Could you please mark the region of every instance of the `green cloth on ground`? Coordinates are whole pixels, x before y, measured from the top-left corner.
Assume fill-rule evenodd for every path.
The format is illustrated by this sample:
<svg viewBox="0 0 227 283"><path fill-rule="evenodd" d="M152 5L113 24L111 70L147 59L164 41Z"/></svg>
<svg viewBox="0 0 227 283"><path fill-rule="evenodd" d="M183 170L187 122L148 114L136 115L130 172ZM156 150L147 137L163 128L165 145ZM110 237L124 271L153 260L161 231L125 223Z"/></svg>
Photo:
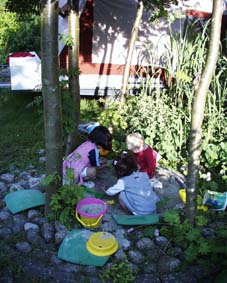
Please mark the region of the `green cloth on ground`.
<svg viewBox="0 0 227 283"><path fill-rule="evenodd" d="M84 230L74 229L65 237L62 243L59 248L57 256L61 259L72 263L84 265L103 266L107 261L109 257L110 256L96 256L88 252L87 247L86 249L86 244L88 240L93 233L94 232L92 232L88 230Z"/></svg>
<svg viewBox="0 0 227 283"><path fill-rule="evenodd" d="M94 190L87 188L84 187L84 189L86 192L91 194L98 198L102 199L107 195L100 193L94 191Z"/></svg>
<svg viewBox="0 0 227 283"><path fill-rule="evenodd" d="M14 213L13 214L32 208L43 205L45 205L45 195L41 192L37 190L27 189L23 190L16 191L8 194L7 194L5 198L6 202L6 205L10 212Z"/></svg>
<svg viewBox="0 0 227 283"><path fill-rule="evenodd" d="M157 214L147 215L120 215L112 214L112 216L116 222L117 224L122 225L142 225L151 224L155 224L159 222L159 217Z"/></svg>

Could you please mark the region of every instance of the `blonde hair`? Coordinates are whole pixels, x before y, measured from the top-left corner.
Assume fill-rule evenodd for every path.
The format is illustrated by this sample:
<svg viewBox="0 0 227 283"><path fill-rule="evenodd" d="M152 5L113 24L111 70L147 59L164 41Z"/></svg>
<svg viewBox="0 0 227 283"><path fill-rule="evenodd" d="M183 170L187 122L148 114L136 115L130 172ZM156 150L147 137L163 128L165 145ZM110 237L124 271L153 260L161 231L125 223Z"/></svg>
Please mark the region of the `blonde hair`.
<svg viewBox="0 0 227 283"><path fill-rule="evenodd" d="M132 150L136 148L138 148L144 143L144 139L142 135L140 133L137 132L129 134L126 138L126 142L128 150Z"/></svg>

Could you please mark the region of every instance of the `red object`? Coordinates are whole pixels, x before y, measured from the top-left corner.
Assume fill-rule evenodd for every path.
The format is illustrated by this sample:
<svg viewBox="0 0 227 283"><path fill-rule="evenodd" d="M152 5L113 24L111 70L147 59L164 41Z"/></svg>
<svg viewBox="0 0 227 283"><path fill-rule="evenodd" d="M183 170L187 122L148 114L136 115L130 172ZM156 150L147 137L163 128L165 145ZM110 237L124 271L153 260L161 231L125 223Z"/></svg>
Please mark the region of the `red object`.
<svg viewBox="0 0 227 283"><path fill-rule="evenodd" d="M34 55L29 52L14 52L16 53L12 53L8 55L6 59L6 63L9 64L9 58L12 57L35 57L35 55Z"/></svg>
<svg viewBox="0 0 227 283"><path fill-rule="evenodd" d="M193 10L194 9L189 9L186 11L186 15L188 16L192 16L198 18L202 18L206 19L211 18L212 14L212 13L205 12L201 11Z"/></svg>
<svg viewBox="0 0 227 283"><path fill-rule="evenodd" d="M153 150L149 145L146 149L137 153L134 153L134 158L135 156L136 161L140 168L138 169L142 172L146 172L150 178L153 178L155 176L156 166L156 159L155 154Z"/></svg>

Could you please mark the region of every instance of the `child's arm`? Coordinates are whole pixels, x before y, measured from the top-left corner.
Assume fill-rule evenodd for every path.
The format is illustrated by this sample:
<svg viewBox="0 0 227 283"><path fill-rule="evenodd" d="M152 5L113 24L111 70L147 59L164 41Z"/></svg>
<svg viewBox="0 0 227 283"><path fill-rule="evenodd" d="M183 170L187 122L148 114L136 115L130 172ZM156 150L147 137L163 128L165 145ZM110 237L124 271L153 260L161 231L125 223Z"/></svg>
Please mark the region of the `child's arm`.
<svg viewBox="0 0 227 283"><path fill-rule="evenodd" d="M99 151L95 149L94 149L89 152L89 159L91 166L96 167L96 168L98 171L108 167L110 166L110 162L108 162L105 158L101 157L100 159ZM105 163L104 160L104 159L105 159Z"/></svg>
<svg viewBox="0 0 227 283"><path fill-rule="evenodd" d="M96 149L92 149L88 154L88 156L90 163L92 167L96 167L100 166L99 155L99 151Z"/></svg>
<svg viewBox="0 0 227 283"><path fill-rule="evenodd" d="M153 155L153 150L150 146L146 151L145 157L147 170L146 171L149 177L152 178L155 176L156 168L156 159L154 153Z"/></svg>
<svg viewBox="0 0 227 283"><path fill-rule="evenodd" d="M105 192L106 194L111 196L116 194L124 190L125 189L124 186L124 181L121 179L119 179L116 184L108 188Z"/></svg>

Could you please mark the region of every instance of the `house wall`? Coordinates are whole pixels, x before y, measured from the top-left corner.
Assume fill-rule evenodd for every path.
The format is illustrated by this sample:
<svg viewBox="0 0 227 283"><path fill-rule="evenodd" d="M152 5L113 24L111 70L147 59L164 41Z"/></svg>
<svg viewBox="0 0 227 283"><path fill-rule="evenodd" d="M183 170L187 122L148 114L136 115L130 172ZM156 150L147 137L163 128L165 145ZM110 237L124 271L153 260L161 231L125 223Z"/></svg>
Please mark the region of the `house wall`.
<svg viewBox="0 0 227 283"><path fill-rule="evenodd" d="M105 0L88 0L84 3L80 18L80 69L81 73L80 78L81 94L87 93L92 95L96 94L100 95L113 93L121 87L122 78L129 40L136 13L137 5L136 1L132 0L117 0L113 1ZM132 88L137 87L142 81L148 66L154 66L156 77L160 77L164 80L165 77L164 72L166 63L164 54L169 52L170 45L169 32L169 26L167 21L162 19L156 24L151 25L149 21L150 13L145 12L141 24L132 59L129 83ZM171 26L172 31L181 33L183 30L183 25L184 19L175 21ZM65 46L60 54L61 67L67 68L67 49Z"/></svg>

